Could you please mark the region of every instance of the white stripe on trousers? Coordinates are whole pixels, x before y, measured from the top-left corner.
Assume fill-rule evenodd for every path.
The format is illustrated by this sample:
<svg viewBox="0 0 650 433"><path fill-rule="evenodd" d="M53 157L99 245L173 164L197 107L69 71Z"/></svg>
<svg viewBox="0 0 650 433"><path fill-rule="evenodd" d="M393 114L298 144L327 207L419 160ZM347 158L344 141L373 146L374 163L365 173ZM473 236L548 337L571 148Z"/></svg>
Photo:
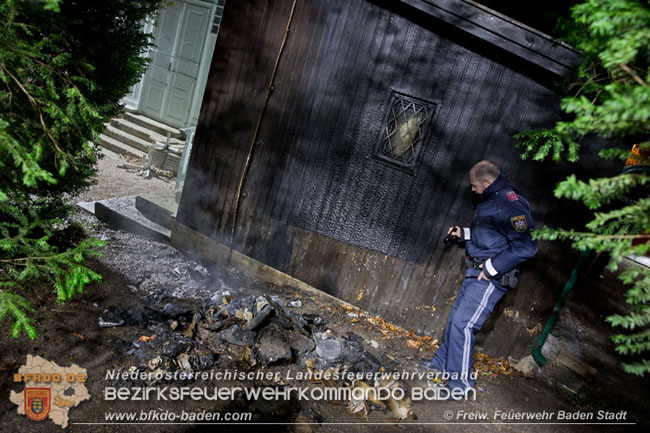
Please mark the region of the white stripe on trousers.
<svg viewBox="0 0 650 433"><path fill-rule="evenodd" d="M494 285L490 282L476 311L464 329L465 338L462 363L461 376L463 382L467 388L471 388L468 381L469 373L469 363L471 355L471 334L473 326L487 306L487 301L494 290Z"/></svg>

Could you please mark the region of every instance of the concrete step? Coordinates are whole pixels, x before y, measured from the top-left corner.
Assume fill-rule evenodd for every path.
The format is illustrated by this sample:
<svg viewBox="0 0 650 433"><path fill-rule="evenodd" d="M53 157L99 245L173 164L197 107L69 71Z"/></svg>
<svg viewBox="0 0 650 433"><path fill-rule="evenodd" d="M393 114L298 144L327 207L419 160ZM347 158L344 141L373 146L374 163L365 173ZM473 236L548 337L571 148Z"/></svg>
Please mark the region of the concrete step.
<svg viewBox="0 0 650 433"><path fill-rule="evenodd" d="M111 124L105 129L103 133L108 136L117 140L125 144L147 153L152 142L150 141L131 134L123 130L117 128Z"/></svg>
<svg viewBox="0 0 650 433"><path fill-rule="evenodd" d="M111 120L110 124L116 128L142 139L150 143L155 142L166 143L166 135L163 135L138 124L123 118L115 118ZM185 141L175 138L170 138L170 145L184 145Z"/></svg>
<svg viewBox="0 0 650 433"><path fill-rule="evenodd" d="M113 126L118 129L122 130L140 138L146 140L150 140L151 134L155 134L161 137L163 136L156 133L142 126L135 123L129 121L123 118L113 118L109 124Z"/></svg>
<svg viewBox="0 0 650 433"><path fill-rule="evenodd" d="M151 159L152 164L158 168L172 172L177 175L179 167L181 156L172 152L158 149L152 149L150 153Z"/></svg>
<svg viewBox="0 0 650 433"><path fill-rule="evenodd" d="M166 138L168 131L173 139L174 138L181 140L184 140L184 132L178 129L164 124L151 119L139 114L125 112L124 115L124 119L153 131Z"/></svg>
<svg viewBox="0 0 650 433"><path fill-rule="evenodd" d="M147 154L142 151L127 145L115 139L104 134L100 134L100 139L98 144L105 148L117 153L124 155L130 155L135 157L142 158Z"/></svg>

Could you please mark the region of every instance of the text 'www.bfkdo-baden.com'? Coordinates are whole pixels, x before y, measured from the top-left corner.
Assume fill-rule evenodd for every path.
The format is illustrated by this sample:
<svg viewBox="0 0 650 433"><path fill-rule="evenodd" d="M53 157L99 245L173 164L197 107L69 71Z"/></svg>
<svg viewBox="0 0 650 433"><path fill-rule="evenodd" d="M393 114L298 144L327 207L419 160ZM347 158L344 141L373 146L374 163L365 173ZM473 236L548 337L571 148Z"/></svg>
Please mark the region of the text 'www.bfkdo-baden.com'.
<svg viewBox="0 0 650 433"><path fill-rule="evenodd" d="M104 415L104 421L111 423L127 423L131 422L146 423L171 423L178 422L183 423L206 422L244 422L252 420L252 412L216 412L205 410L192 411L182 410L177 411L157 409L151 409L149 410L114 412L106 412Z"/></svg>

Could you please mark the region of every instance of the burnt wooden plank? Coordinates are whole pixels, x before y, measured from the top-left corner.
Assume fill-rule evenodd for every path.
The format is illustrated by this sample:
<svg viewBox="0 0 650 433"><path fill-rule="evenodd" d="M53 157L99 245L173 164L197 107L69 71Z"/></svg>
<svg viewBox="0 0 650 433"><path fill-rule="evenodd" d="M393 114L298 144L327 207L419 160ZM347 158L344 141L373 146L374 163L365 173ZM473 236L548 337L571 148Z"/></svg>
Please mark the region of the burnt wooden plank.
<svg viewBox="0 0 650 433"><path fill-rule="evenodd" d="M266 212L275 217L286 221L290 208L286 202L291 199L289 192L295 182L293 175L297 160L295 154L300 127L308 118L311 108L309 103L315 96L315 89L323 70L324 55L331 40L331 33L334 26L329 22L333 20L331 10L332 5L328 2L318 2L317 9L312 1L306 3L312 11L308 22L303 24L312 29L312 42L308 49L305 73L299 76L296 97L291 108L291 119L295 118L295 122L291 122L283 139L288 144L288 149L285 160L282 165L282 170L276 170L269 198L265 207Z"/></svg>
<svg viewBox="0 0 650 433"><path fill-rule="evenodd" d="M303 24L309 20L310 8L300 7L295 10L285 47L279 62L272 93L266 108L249 169L249 174L245 187L240 212L241 221L246 225L246 232L238 236L246 244L245 249L249 255L257 259L267 258L282 267L287 267L284 259L290 252L291 239L281 239L280 235L286 231L287 225L277 224L277 220L263 217L274 174L282 171L280 162L287 151L287 144L277 137L283 135L288 127L288 123L284 115L296 101L296 93L291 83L294 78L301 76L302 53L306 42L308 45L311 38L307 33L308 27ZM260 236L248 235L251 225L250 220L260 221L255 224L254 232L260 233ZM278 256L268 255L270 251L274 252ZM280 124L280 128L273 127Z"/></svg>
<svg viewBox="0 0 650 433"><path fill-rule="evenodd" d="M572 73L581 61L579 54L565 44L555 41L550 37L482 6L472 2L453 0L400 0L401 2L417 9L431 16L442 20L468 33L522 58L559 76L566 76Z"/></svg>
<svg viewBox="0 0 650 433"><path fill-rule="evenodd" d="M273 200L271 208L271 214L283 220L287 219L291 211L291 206L286 206L287 202L294 199L293 192L297 187L298 183L294 177L301 164L306 164L296 157L296 149L302 141L300 125L304 124L311 114L313 104L304 106L305 102L313 100L317 95L316 88L324 69L325 53L329 50L334 38L333 34L339 21L343 14L330 4L321 2L321 7L316 21L320 24L314 32L320 32L319 37L314 39L318 43L315 49L312 68L309 69L309 75L303 82L302 77L300 82L305 84L306 89L301 87L300 92L302 98L298 99L298 105L293 106L298 110L297 122L293 130L287 136L287 141L291 143L284 170L277 176L271 196ZM315 47L310 46L310 53Z"/></svg>
<svg viewBox="0 0 650 433"><path fill-rule="evenodd" d="M226 186L228 192L222 200L224 213L230 214L227 224L231 225L237 199L236 195L245 163L254 134L254 130L263 107L267 91L272 75L274 65L279 52L284 35L284 31L292 5L285 2L269 2L267 20L263 18L254 24L263 30L259 38L251 43L258 44L262 43L262 49L253 51L254 54L248 67L248 80L242 83L242 91L248 98L248 103L246 109L252 122L250 128L242 128L238 132L243 135L243 143L245 144L235 159L230 161L235 170ZM249 201L258 199L253 193L241 194L239 207L241 213L245 214L245 209ZM258 135L257 143L255 143L253 152L250 156L255 162L260 159L260 149L265 143L261 143ZM242 191L248 191L247 186L251 181L252 176L248 175L244 180ZM238 217L238 223L245 224L247 223ZM249 167L249 174L253 168Z"/></svg>
<svg viewBox="0 0 650 433"><path fill-rule="evenodd" d="M339 275L337 283L337 287L338 297L349 299L349 302L359 306L363 305L363 299L366 295L360 289L361 280L365 279L363 264L368 251L351 245L343 244L339 242L339 245L343 254L338 260L344 260L339 270Z"/></svg>
<svg viewBox="0 0 650 433"><path fill-rule="evenodd" d="M262 210L263 214L272 216L277 214L273 211L278 202L279 186L282 176L291 160L293 139L300 123L300 119L305 102L302 98L304 89L309 88L312 77L316 69L322 43L325 33L321 32L319 24L322 18L324 4L320 2L307 1L300 4L297 10L301 15L295 20L288 44L298 45L297 49L287 48L291 52L295 52L291 62L288 60L279 66L276 88L282 89L285 96L279 104L280 118L268 118L266 131L266 135L272 135L278 149L274 154L274 158L267 160L263 182L267 188L264 205Z"/></svg>
<svg viewBox="0 0 650 433"><path fill-rule="evenodd" d="M298 229L296 229L294 238L293 239L292 252L287 272L291 275L295 275L298 279L302 278L297 277L308 250L310 241L314 233ZM307 281L303 279L301 280L307 282Z"/></svg>
<svg viewBox="0 0 650 433"><path fill-rule="evenodd" d="M345 43L333 53L330 59L332 69L327 81L321 82L321 100L316 103L317 108L308 123L312 125L308 146L301 156L307 161L298 179L300 191L296 193L295 217L290 222L308 228L313 228L304 217L311 218L313 214L304 214L304 208L316 209L323 199L322 190L318 187L327 181L328 167L331 162L326 159L327 152L334 140L331 135L340 131L336 122L340 113L349 103L349 87L354 81L348 76L348 63L351 59L358 42L355 38L357 22L354 18L363 4L356 2L349 2L345 21L342 27L340 37ZM317 226L320 222L312 220Z"/></svg>
<svg viewBox="0 0 650 433"><path fill-rule="evenodd" d="M373 182L363 175L369 164L374 164L366 158L368 149L360 144L360 132L366 130L373 116L383 117L384 113L367 109L368 105L372 106L372 100L376 98L386 98L387 95L376 94L378 86L377 80L369 79L356 79L357 84L351 101L357 100L361 102L352 105L344 139L349 144L345 149L339 148L335 151L339 154L344 153L347 160L354 160L353 164L348 164L348 175L342 177L340 186L336 187L341 191L352 191L352 195L346 201L338 200L338 205L327 214L324 218L331 218L341 222L334 228L336 237L340 238L351 231L355 221L367 214L367 210L373 207L369 205L373 200L373 194L362 194L373 186ZM363 66L361 76L368 77L382 75L385 68L385 62L379 62L372 60L381 56L384 51L390 49L394 41L393 32L386 32L387 27L390 23L390 17L376 10L372 10L374 26L371 32L382 36L368 42L361 50L367 54L362 62Z"/></svg>
<svg viewBox="0 0 650 433"><path fill-rule="evenodd" d="M350 136L349 130L359 130L349 126L358 120L358 114L354 111L361 105L354 102L364 98L368 95L367 89L369 84L367 80L357 80L352 74L357 73L351 65L356 61L363 65L359 76L364 76L364 70L375 63L371 61L371 49L372 41L368 38L360 38L353 34L354 42L350 44L351 50L346 53L341 66L343 73L349 75L349 83L344 91L347 95L346 102L339 110L334 109L328 115L332 124L326 135L326 140L331 143L338 142L345 142L344 146L329 146L324 150L322 159L324 164L320 171L331 173L335 165L342 165L358 167L353 156L357 152L358 146L356 140ZM316 184L312 184L306 195L313 197L311 207L315 209L309 215L319 215L317 226L324 220L330 220L340 215L348 201L342 201L326 193ZM378 22L376 18L377 11L367 6L360 13L360 21L364 23L360 33L376 33ZM326 184L329 191L337 182L330 176ZM346 183L357 177L353 174L341 180ZM351 191L349 183L341 189ZM349 85L356 82L354 86Z"/></svg>
<svg viewBox="0 0 650 433"><path fill-rule="evenodd" d="M328 245L331 241L329 238L308 232L300 231L300 235L296 237L296 241L307 244L303 247L298 247L302 251L304 248L304 254L299 265L291 268L297 278L319 289L331 294L333 291L332 276L328 273L335 270L324 270L321 272L313 272L314 269L321 269L321 262L330 258L326 254L332 254L332 247ZM305 233L310 233L306 236L305 237Z"/></svg>
<svg viewBox="0 0 650 433"><path fill-rule="evenodd" d="M246 190L251 192L248 196L258 198L262 203L255 202L253 206L249 206L247 201L243 203L241 209L243 218L259 209L263 210L269 184L269 175L278 169L278 161L285 152L285 143L278 138L289 125L283 115L295 103L296 93L290 83L290 79L301 76L301 60L302 44L309 39L305 32L305 28L301 29L300 23L307 20L308 8L296 7L283 52L280 58L271 93L260 126L256 145L251 160L249 172L255 172L248 180L246 184ZM265 90L271 77L269 73ZM268 28L269 32L272 26Z"/></svg>
<svg viewBox="0 0 650 433"><path fill-rule="evenodd" d="M299 212L303 196L298 192L308 180L304 178L307 168L312 164L317 166L321 161L314 159L314 148L318 148L320 142L315 138L318 131L314 128L308 128L304 125L311 125L323 109L328 110L335 104L332 100L327 100L328 95L321 90L324 83L328 83L337 78L337 71L334 64L327 59L337 53L344 37L346 26L349 32L349 12L354 5L354 1L343 5L338 1L335 6L328 10L329 14L327 24L331 33L323 49L325 58L322 63L323 67L315 84L313 96L313 102L309 108L308 113L298 134L294 147L294 160L298 163L293 166L291 173L287 175L285 185L297 188L291 194L294 205L285 207L282 211L280 219L293 219L293 215Z"/></svg>

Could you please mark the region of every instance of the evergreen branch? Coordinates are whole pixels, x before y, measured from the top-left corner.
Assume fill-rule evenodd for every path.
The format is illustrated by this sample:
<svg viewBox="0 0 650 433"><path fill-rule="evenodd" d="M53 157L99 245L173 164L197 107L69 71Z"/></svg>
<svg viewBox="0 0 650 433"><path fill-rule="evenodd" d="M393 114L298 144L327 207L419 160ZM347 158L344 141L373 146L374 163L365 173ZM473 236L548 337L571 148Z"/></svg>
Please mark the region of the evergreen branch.
<svg viewBox="0 0 650 433"><path fill-rule="evenodd" d="M34 282L51 283L58 301L66 300L94 281L100 281L101 276L82 264L84 260L100 254L97 248L104 244L88 238L59 252L61 239L53 240L66 226L61 222L71 211L67 198L78 193L90 183L89 179L95 172L96 155L85 143L103 131L103 117L116 114L119 101L145 69L146 62L138 56L149 43L141 30L141 21L160 7L160 0L80 2L73 7L63 8L57 13L60 0L44 0L46 7L35 7L29 2L9 1L0 6L0 68L0 137L0 284L0 318L13 317L12 336L17 338L24 330L32 339L36 334L29 315L30 307L18 292ZM93 25L80 25L81 19Z"/></svg>
<svg viewBox="0 0 650 433"><path fill-rule="evenodd" d="M602 213L595 213L594 219L586 225L586 228L594 232L598 232L603 225L613 220L617 223L627 222L628 228L631 224L640 232L649 227L650 227L650 198L646 198L637 201L632 204L622 208Z"/></svg>
<svg viewBox="0 0 650 433"><path fill-rule="evenodd" d="M604 159L618 159L624 161L631 157L631 154L629 150L620 149L612 148L607 148L599 151L599 156Z"/></svg>
<svg viewBox="0 0 650 433"><path fill-rule="evenodd" d="M7 122L0 118L0 146L4 147L7 153L11 155L17 165L20 166L23 172L23 183L28 186L35 186L38 179L53 184L58 182L48 171L41 168L36 159L38 155L38 145L35 145L36 155L31 154L10 135L6 131Z"/></svg>
<svg viewBox="0 0 650 433"><path fill-rule="evenodd" d="M52 135L49 128L46 123L43 116L42 112L37 102L27 90L23 86L21 82L9 71L0 64L0 69L10 77L17 85L26 96L34 109L38 113L39 119L44 131L57 150L62 153L64 153L60 147L58 142Z"/></svg>
<svg viewBox="0 0 650 433"><path fill-rule="evenodd" d="M33 311L33 309L29 303L21 296L3 289L0 289L0 322L4 320L5 316L10 312L14 319L11 335L17 339L23 329L32 340L36 338L36 331L32 324L33 320L26 316L26 311Z"/></svg>
<svg viewBox="0 0 650 433"><path fill-rule="evenodd" d="M650 373L650 360L645 359L640 362L636 363L622 363L623 368L626 373L633 374L639 376L643 376L647 373Z"/></svg>
<svg viewBox="0 0 650 433"><path fill-rule="evenodd" d="M607 178L590 179L588 183L578 180L575 175L571 175L557 185L554 194L556 198L568 198L574 200L580 200L590 209L595 209L620 197L634 188L639 186L643 186L650 183L650 176L646 174L633 173L629 173Z"/></svg>
<svg viewBox="0 0 650 433"><path fill-rule="evenodd" d="M634 329L639 327L643 327L650 324L650 318L647 314L641 313L630 313L624 316L622 315L612 315L607 317L605 320L615 327L619 326L629 330Z"/></svg>
<svg viewBox="0 0 650 433"><path fill-rule="evenodd" d="M641 79L627 64L623 63L622 62L619 66L633 78L638 84L642 86L647 86L646 82Z"/></svg>
<svg viewBox="0 0 650 433"><path fill-rule="evenodd" d="M543 240L573 240L577 241L584 240L591 240L597 242L599 241L623 239L628 240L641 240L646 239L650 240L650 234L618 235L601 235L588 232L577 232L573 230L554 229L545 227L545 228L535 230L531 233L534 239Z"/></svg>
<svg viewBox="0 0 650 433"><path fill-rule="evenodd" d="M622 334L613 335L612 340L617 344L630 344L639 343L650 339L650 328L643 331L635 334L628 335Z"/></svg>
<svg viewBox="0 0 650 433"><path fill-rule="evenodd" d="M628 141L628 150L613 148L601 150L598 154L605 159L631 160L636 164L648 166L650 156L648 134L650 130L650 69L650 8L645 0L587 0L572 8L572 17L579 30L572 35L575 41L574 46L583 53L583 61L578 70L577 80L567 88L572 94L562 99L561 109L571 116L546 129L526 131L515 135L515 145L521 148L521 158L542 161L549 158L556 162L564 160L576 163L581 140L588 134ZM606 252L612 257L608 268L615 272L625 256L647 254L650 249L650 199L645 191L650 179L649 174L629 173L609 178L591 179L585 182L572 175L558 184L554 192L556 197L580 201L590 209L595 210L619 200L625 202L626 206L597 213L585 228L588 232L548 228L532 231L534 239L570 240L573 248L580 250L590 249L599 252ZM631 305L631 313L610 315L606 320L613 326L636 331L630 334L618 334L613 337L617 352L626 355L641 355L647 358L650 350L650 271L632 264L618 276L622 282L630 287L625 294L626 302ZM650 359L643 359L638 363L623 363L624 372L641 376L650 372ZM631 143L637 143L639 152L632 155Z"/></svg>
<svg viewBox="0 0 650 433"><path fill-rule="evenodd" d="M632 342L624 344L618 345L615 350L620 354L625 355L632 355L641 353L650 350L650 341L643 342Z"/></svg>
<svg viewBox="0 0 650 433"><path fill-rule="evenodd" d="M0 259L0 263L10 263L28 261L51 260L55 260L69 255L67 251L59 254L54 254L50 256L34 257L26 257L7 259Z"/></svg>

